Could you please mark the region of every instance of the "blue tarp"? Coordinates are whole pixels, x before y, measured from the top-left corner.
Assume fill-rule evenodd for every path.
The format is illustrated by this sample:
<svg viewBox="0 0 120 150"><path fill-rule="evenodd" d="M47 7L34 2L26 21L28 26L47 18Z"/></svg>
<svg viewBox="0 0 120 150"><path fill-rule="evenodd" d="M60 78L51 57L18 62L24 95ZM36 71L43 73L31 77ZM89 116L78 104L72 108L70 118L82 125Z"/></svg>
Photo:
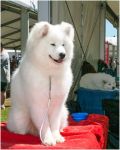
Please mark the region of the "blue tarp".
<svg viewBox="0 0 120 150"><path fill-rule="evenodd" d="M82 112L93 113L100 114L104 114L104 111L102 107L102 100L107 99L105 100L110 99L116 99L116 96L118 99L119 95L119 91L117 90L108 91L98 90L94 90L83 88L79 88L77 91L77 101L79 104Z"/></svg>

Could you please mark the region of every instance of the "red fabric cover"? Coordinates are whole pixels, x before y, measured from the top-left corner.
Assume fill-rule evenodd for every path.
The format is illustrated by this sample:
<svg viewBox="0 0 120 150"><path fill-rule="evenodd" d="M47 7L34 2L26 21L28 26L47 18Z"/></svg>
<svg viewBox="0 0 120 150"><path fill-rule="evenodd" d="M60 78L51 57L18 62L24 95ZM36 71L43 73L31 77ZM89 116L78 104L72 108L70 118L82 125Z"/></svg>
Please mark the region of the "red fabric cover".
<svg viewBox="0 0 120 150"><path fill-rule="evenodd" d="M1 123L1 148L4 149L101 149L106 148L107 135L108 129L108 119L106 116L100 115L90 114L87 119L83 121L77 122L73 121L71 117L69 119L70 125L64 129L64 130L61 134L65 137L66 141L63 143L59 143L55 146L46 146L42 145L38 137L37 137L30 135L21 135L12 133L8 131L6 127L6 123Z"/></svg>
<svg viewBox="0 0 120 150"><path fill-rule="evenodd" d="M81 121L77 123L75 121L74 122L70 116L69 121L70 122L69 125L78 125L76 126L80 125L84 126L85 125L98 125L102 127L103 133L103 137L104 141L105 142L101 143L101 146L104 150L106 148L107 144L108 132L109 124L109 120L107 116L98 114L90 114L86 120ZM99 137L98 134L100 133L95 134L97 135L97 139Z"/></svg>

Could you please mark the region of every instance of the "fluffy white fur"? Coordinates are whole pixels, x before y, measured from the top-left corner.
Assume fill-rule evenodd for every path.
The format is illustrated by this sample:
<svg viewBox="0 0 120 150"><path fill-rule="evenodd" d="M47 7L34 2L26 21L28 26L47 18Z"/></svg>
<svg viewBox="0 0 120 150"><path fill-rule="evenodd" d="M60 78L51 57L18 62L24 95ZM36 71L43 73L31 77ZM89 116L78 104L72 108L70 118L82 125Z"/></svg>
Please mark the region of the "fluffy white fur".
<svg viewBox="0 0 120 150"><path fill-rule="evenodd" d="M116 87L115 78L110 75L103 73L90 73L86 74L81 78L80 83L80 87L82 87L90 89L106 90L111 90L115 88Z"/></svg>
<svg viewBox="0 0 120 150"><path fill-rule="evenodd" d="M54 145L58 142L64 142L65 139L60 135L60 130L67 125L67 120L68 112L65 106L65 104L72 82L71 62L73 57L73 48L74 30L71 24L63 22L57 25L52 25L47 22L40 22L35 25L32 30L30 34L28 39L25 53L23 58L19 67L14 74L12 79L11 88L11 93L12 107L10 112L7 126L10 131L21 134L31 133L32 134L36 134L40 135L40 129L45 116L47 114L41 133L41 137L44 144L49 145ZM47 115L48 108L47 108L49 96L49 76L51 76L51 101L48 114ZM60 58L60 53L64 54L65 58Z"/></svg>

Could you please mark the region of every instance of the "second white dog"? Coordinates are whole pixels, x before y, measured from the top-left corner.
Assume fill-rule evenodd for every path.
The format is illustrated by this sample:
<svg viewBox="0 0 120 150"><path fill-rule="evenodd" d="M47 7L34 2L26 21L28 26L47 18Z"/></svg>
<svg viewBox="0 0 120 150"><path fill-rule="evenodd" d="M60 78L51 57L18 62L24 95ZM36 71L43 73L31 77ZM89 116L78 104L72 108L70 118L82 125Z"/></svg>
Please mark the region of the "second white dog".
<svg viewBox="0 0 120 150"><path fill-rule="evenodd" d="M115 78L110 75L103 73L87 73L89 74L85 74L84 77L83 75L80 81L80 87L82 87L90 89L106 90L111 90L116 88Z"/></svg>
<svg viewBox="0 0 120 150"><path fill-rule="evenodd" d="M46 22L40 22L35 25L32 30L29 36L25 53L20 65L13 76L12 80L11 89L11 93L12 107L10 112L7 126L10 131L21 134L25 134L29 133L34 134L38 134L44 144L49 145L54 145L58 142L64 142L65 138L61 136L60 131L67 123L67 119L68 113L65 104L72 82L71 62L73 57L73 47L74 31L73 26L69 24L64 22L58 25L52 25ZM48 106L50 96L51 94L51 99L49 107ZM43 127L41 127L43 123Z"/></svg>

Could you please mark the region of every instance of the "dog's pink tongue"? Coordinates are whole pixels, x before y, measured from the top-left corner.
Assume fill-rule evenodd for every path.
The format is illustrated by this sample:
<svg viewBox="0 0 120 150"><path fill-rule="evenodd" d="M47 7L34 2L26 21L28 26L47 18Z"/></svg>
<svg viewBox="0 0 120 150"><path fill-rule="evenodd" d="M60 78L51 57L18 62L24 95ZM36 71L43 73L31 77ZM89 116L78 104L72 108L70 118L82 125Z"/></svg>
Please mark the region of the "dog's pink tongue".
<svg viewBox="0 0 120 150"><path fill-rule="evenodd" d="M58 62L59 63L60 63L64 60L60 59L56 61Z"/></svg>

